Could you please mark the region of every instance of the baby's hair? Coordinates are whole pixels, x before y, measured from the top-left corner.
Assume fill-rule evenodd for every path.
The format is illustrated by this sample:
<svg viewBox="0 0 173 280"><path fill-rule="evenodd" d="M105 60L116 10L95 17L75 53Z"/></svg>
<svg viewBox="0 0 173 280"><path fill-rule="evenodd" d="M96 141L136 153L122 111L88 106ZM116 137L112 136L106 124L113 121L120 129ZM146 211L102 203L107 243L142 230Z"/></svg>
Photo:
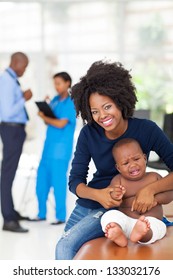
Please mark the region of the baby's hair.
<svg viewBox="0 0 173 280"><path fill-rule="evenodd" d="M121 110L123 118L127 119L133 115L135 107L137 100L136 93L136 89L131 79L132 78L128 70L124 69L121 63L115 61L114 63L101 61L95 61L91 66L87 72L85 76L81 77L79 82L72 87L71 96L74 102L76 108L77 116L81 115L81 117L84 123L92 123L93 121L92 115L90 110L89 101L90 95L97 92L101 95L107 96L113 100L117 107Z"/></svg>
<svg viewBox="0 0 173 280"><path fill-rule="evenodd" d="M120 140L116 143L115 144L112 149L112 153L115 159L115 154L118 148L119 148L125 145L130 143L134 143L140 147L141 151L142 151L141 145L139 143L136 139L132 138L124 138Z"/></svg>
<svg viewBox="0 0 173 280"><path fill-rule="evenodd" d="M72 79L70 75L66 72L61 72L57 73L53 75L53 79L54 79L58 77L62 78L65 82L69 81L70 82L70 86L71 88L72 80Z"/></svg>

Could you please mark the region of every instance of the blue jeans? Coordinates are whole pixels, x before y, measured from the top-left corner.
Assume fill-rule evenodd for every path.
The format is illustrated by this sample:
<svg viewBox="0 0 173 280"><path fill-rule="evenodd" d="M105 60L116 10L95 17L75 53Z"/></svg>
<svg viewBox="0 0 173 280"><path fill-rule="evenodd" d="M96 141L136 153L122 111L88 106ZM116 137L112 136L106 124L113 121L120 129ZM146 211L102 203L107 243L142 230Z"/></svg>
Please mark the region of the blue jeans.
<svg viewBox="0 0 173 280"><path fill-rule="evenodd" d="M103 232L101 227L100 220L101 217L107 210L103 208L93 209L89 209L81 206L77 204L70 216L65 227L63 236L61 238L58 242L56 246L56 260L72 260L82 245L86 242L93 239L104 236L104 232Z"/></svg>

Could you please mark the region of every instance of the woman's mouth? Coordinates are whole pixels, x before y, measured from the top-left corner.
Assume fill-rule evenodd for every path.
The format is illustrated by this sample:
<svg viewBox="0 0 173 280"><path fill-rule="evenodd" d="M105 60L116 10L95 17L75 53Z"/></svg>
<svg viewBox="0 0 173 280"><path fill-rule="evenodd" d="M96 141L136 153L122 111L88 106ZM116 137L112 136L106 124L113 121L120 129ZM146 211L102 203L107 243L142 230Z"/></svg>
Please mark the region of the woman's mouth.
<svg viewBox="0 0 173 280"><path fill-rule="evenodd" d="M112 119L108 119L104 121L102 121L102 124L106 127L112 125L113 119L111 118Z"/></svg>

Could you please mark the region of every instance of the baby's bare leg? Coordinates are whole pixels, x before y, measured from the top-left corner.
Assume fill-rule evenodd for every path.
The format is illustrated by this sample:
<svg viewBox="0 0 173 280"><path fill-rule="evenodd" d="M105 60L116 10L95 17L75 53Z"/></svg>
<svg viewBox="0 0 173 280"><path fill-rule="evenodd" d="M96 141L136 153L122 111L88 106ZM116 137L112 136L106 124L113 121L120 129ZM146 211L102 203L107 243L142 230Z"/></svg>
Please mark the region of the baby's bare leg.
<svg viewBox="0 0 173 280"><path fill-rule="evenodd" d="M145 242L149 241L151 239L152 235L152 231L150 227L150 224L148 220L145 216L140 216L140 217L135 224L130 236L130 240L133 242L139 242L137 241Z"/></svg>
<svg viewBox="0 0 173 280"><path fill-rule="evenodd" d="M128 241L127 238L119 225L113 222L112 222L108 224L105 229L105 236L109 239L116 243L118 246L123 247L127 246Z"/></svg>

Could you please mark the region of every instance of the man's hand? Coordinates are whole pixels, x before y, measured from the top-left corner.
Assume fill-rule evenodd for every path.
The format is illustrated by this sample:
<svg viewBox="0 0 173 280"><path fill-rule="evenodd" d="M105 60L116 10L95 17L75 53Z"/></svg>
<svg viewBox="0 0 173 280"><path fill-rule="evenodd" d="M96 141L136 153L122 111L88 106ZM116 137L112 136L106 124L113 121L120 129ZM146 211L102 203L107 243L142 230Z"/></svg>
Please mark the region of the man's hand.
<svg viewBox="0 0 173 280"><path fill-rule="evenodd" d="M25 100L27 101L31 99L32 95L32 91L29 89L25 91L24 90L23 95Z"/></svg>

